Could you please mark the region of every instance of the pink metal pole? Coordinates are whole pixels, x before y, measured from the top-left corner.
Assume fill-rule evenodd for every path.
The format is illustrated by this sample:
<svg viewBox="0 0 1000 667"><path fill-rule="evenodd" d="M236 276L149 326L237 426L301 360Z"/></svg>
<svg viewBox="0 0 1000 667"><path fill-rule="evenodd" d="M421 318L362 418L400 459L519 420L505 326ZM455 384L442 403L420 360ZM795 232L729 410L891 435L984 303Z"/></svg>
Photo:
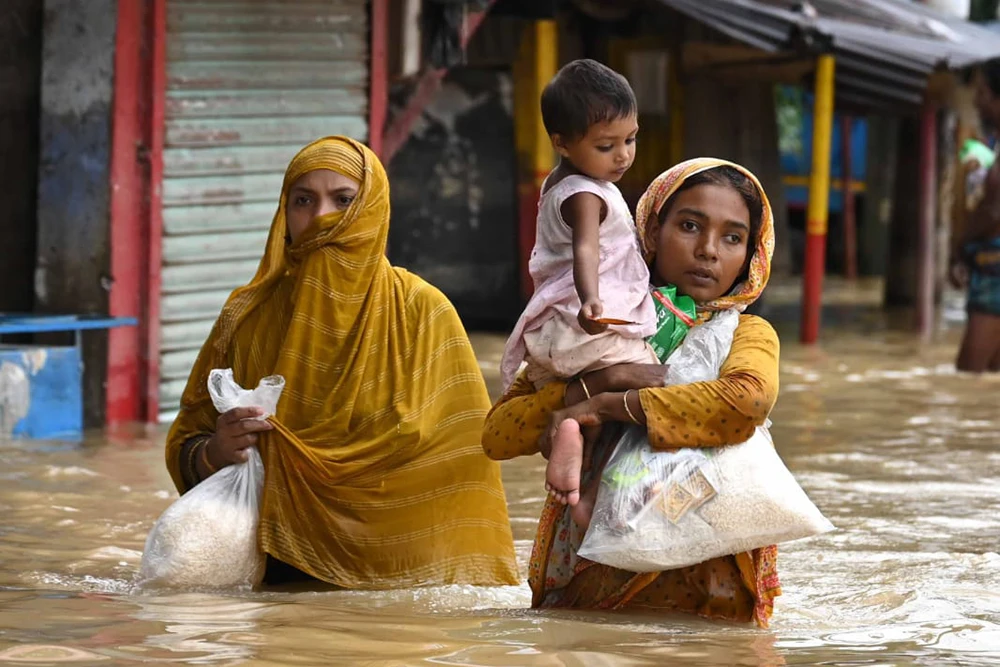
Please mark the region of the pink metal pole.
<svg viewBox="0 0 1000 667"><path fill-rule="evenodd" d="M931 102L925 102L920 118L920 198L918 240L918 276L916 312L917 330L922 340L928 341L933 333L935 304L935 262L937 171L937 109Z"/></svg>

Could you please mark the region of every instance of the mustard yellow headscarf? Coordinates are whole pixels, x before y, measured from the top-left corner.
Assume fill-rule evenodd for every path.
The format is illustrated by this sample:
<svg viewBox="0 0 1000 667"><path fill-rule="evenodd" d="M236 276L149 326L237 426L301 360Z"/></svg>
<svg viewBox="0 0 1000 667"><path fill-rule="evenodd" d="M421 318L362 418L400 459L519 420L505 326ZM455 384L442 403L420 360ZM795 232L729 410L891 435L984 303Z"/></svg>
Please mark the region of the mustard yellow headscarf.
<svg viewBox="0 0 1000 667"><path fill-rule="evenodd" d="M184 393L180 413L168 436L166 461L176 485L182 489L179 454L184 441L214 431L217 416L205 386L211 369L231 367L239 384L253 388L264 375L281 374L287 382L273 421L275 429L262 435L259 446L266 471L258 541L265 552L324 581L348 588L384 588L443 583L508 584L518 581L512 539L498 465L485 457L480 444L482 424L491 403L470 344L454 308L438 290L402 269L392 267L385 256L389 218L389 189L385 170L367 147L344 137L328 137L306 146L289 164L262 262L252 282L232 293L197 360ZM303 174L325 168L359 181L359 194L347 210L319 217L289 246L285 213L288 190Z"/></svg>
<svg viewBox="0 0 1000 667"><path fill-rule="evenodd" d="M750 179L759 191L762 203L762 218L760 230L750 263L747 279L736 286L730 293L711 302L697 304L699 312L708 316L712 313L735 308L741 311L758 299L768 283L775 241L773 212L765 192L755 175L743 166L722 159L701 157L680 163L662 173L650 184L638 203L635 218L644 257L648 263L654 259L656 249L649 246L645 231L648 224L659 216L664 205L688 178L717 167L726 166L732 167Z"/></svg>

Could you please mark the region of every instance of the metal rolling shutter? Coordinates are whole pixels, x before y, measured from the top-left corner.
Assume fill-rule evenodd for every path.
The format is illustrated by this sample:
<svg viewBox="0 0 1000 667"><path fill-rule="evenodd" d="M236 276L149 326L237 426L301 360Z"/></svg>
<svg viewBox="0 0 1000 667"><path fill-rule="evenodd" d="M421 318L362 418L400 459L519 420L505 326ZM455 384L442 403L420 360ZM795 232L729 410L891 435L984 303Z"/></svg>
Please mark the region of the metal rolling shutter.
<svg viewBox="0 0 1000 667"><path fill-rule="evenodd" d="M160 374L160 421L173 417L193 361L230 291L250 280L259 261L278 199L284 167L301 146L322 135L343 134L363 140L367 138L368 37L367 0L168 0L166 125L164 159Z"/></svg>

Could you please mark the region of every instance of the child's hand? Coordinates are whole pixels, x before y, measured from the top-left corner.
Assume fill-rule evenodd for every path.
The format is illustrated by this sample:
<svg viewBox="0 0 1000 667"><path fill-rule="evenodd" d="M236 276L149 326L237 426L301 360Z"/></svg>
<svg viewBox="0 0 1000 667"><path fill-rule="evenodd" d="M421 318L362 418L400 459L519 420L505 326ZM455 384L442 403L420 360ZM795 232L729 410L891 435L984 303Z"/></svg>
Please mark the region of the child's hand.
<svg viewBox="0 0 1000 667"><path fill-rule="evenodd" d="M591 335L596 335L602 333L608 329L608 324L595 321L603 315L603 305L600 299L594 298L584 302L578 314L578 322L585 332Z"/></svg>

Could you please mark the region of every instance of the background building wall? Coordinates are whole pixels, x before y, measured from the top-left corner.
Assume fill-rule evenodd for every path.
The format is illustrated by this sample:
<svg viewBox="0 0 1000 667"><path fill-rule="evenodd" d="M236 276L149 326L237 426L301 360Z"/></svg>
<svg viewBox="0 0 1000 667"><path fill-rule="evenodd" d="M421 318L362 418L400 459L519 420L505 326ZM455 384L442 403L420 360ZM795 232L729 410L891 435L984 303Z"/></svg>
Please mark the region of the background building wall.
<svg viewBox="0 0 1000 667"><path fill-rule="evenodd" d="M38 156L38 131L43 5L42 0L4 0L0 5L0 184L0 250L4 258L0 265L0 311L31 311L33 304L33 279L35 263L36 223L35 215Z"/></svg>
<svg viewBox="0 0 1000 667"><path fill-rule="evenodd" d="M109 166L112 92L117 0L45 0L43 27L40 132L40 161L38 172L37 223L37 265L35 277L35 311L106 314L108 305L109 269ZM106 332L94 333L85 336L84 355L85 376L83 389L85 425L96 426L103 422L104 392L107 358Z"/></svg>

